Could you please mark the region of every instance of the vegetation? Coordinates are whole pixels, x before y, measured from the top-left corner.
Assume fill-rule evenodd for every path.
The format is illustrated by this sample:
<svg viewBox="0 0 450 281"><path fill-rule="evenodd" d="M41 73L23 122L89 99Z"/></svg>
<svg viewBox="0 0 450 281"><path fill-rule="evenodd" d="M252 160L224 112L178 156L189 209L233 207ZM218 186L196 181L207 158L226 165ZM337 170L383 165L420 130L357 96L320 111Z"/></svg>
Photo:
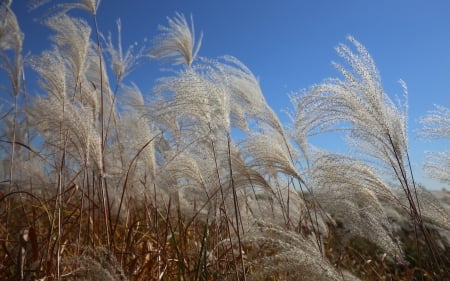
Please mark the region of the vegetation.
<svg viewBox="0 0 450 281"><path fill-rule="evenodd" d="M0 120L0 279L5 280L450 280L450 215L437 200L414 180L408 152L407 103L395 104L383 90L375 64L368 52L356 39L349 37L349 45L340 44L336 49L344 64L334 64L342 77L328 80L292 97L295 110L290 127L281 123L266 101L254 74L236 58L228 56L212 59L199 57L202 35L197 41L192 18L188 21L181 13L171 17L150 46L122 48L120 20L116 40L99 31L96 15L100 0L81 0L75 3L55 5L41 21L52 31L51 46L40 54L23 55L23 35L9 1L0 1L0 66L2 70ZM160 60L172 66L170 75L156 80L152 93L145 96L129 77L135 68L148 60ZM345 156L314 148L308 142L309 136L338 130L345 133L356 154ZM423 119L422 136L448 138L450 127L449 109L439 106ZM449 154L445 152L431 157L424 167L433 176L448 184ZM39 88L28 94L25 71L34 73ZM72 9L82 9L84 14L72 15Z"/></svg>

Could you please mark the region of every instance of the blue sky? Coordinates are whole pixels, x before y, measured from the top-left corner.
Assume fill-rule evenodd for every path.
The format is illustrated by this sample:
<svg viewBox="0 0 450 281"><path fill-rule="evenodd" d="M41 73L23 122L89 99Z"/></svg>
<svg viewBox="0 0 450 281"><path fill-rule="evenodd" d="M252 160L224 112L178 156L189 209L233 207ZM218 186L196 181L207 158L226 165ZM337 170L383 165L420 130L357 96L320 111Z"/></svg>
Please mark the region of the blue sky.
<svg viewBox="0 0 450 281"><path fill-rule="evenodd" d="M212 58L224 55L233 55L249 67L260 80L261 86L268 102L283 120L287 119L281 111L290 107L288 94L304 89L329 77L334 77L338 75L331 65L331 61L339 60L333 48L340 42L346 43L346 36L351 35L364 44L372 55L379 69L386 92L392 97L401 94L401 88L397 80L402 79L408 84L410 112L410 149L415 171L419 180L435 188L442 185L423 179L420 170L425 150L442 150L449 147L449 142L429 142L417 140L414 132L419 128L418 119L432 109L434 103L450 107L450 18L450 1L418 0L289 0L137 0L102 0L98 14L99 25L102 32L115 31L115 20L121 18L125 45L151 38L156 34L158 25L167 23L166 17L178 12L193 16L196 30L205 34L199 55ZM24 0L15 0L12 5L17 14L25 35L25 50L33 52L49 47L48 31L31 20L42 14L42 10L28 12ZM134 76L144 92L150 92L160 64L152 62ZM327 148L339 143L335 135L317 140L317 145Z"/></svg>

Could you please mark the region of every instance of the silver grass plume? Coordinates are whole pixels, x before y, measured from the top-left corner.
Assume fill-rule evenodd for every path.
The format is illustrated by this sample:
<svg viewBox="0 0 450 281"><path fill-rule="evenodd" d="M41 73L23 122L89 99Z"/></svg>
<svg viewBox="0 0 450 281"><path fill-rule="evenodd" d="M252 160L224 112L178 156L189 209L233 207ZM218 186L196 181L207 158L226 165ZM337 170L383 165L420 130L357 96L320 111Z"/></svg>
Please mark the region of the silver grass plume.
<svg viewBox="0 0 450 281"><path fill-rule="evenodd" d="M58 14L46 20L45 24L56 32L52 37L53 42L57 45L61 53L70 63L71 70L78 79L85 70L86 57L87 57L90 44L90 40L91 28L84 20L71 17L65 14Z"/></svg>
<svg viewBox="0 0 450 281"><path fill-rule="evenodd" d="M423 168L426 174L435 179L436 179L445 184L450 184L450 151L444 151L442 152L428 152L425 157L425 162Z"/></svg>
<svg viewBox="0 0 450 281"><path fill-rule="evenodd" d="M436 255L435 246L424 224L421 211L422 207L418 199L417 188L412 171L408 149L407 128L407 91L405 83L401 82L404 91L405 99L397 105L389 98L382 88L380 76L372 58L366 49L357 41L350 36L348 40L354 44L356 52L352 51L350 47L341 44L335 49L342 59L349 65L350 69L336 63L334 65L344 78L340 79L330 79L312 88L310 92L296 98L296 109L302 113L297 115L295 122L296 129L310 133L322 133L337 130L346 131L351 142L362 154L370 157L366 161L383 169L383 176L393 179L397 184L392 186L401 188L407 198L409 215L416 229L424 235L427 248L433 257L432 265L438 268L440 263L439 259Z"/></svg>
<svg viewBox="0 0 450 281"><path fill-rule="evenodd" d="M125 152L124 154L128 157L133 155L140 149L150 140L154 138L157 134L154 123L144 113L145 103L143 95L137 85L131 84L132 85L122 87L120 100L124 110L120 115L119 124L119 138L123 140L122 146L124 146ZM144 162L142 166L146 170L146 174L152 182L155 177L155 169L157 168L154 142L151 142L145 149L138 160ZM129 159L125 162L129 163L131 159ZM134 136L131 138L128 136Z"/></svg>
<svg viewBox="0 0 450 281"><path fill-rule="evenodd" d="M244 64L234 57L230 56L225 56L218 60L208 62L217 70L216 79L220 79L230 91L230 114L232 125L248 132L248 119L252 119L262 123L270 127L281 135L284 135L284 130L276 115L267 103L260 87L258 79L255 76Z"/></svg>
<svg viewBox="0 0 450 281"><path fill-rule="evenodd" d="M248 160L246 161L248 166L258 171L263 175L275 176L279 173L291 176L299 180L300 176L292 161L289 149L286 146L282 137L277 132L269 133L270 132L259 134L255 133L251 135L243 141L242 148Z"/></svg>
<svg viewBox="0 0 450 281"><path fill-rule="evenodd" d="M181 120L188 118L193 118L207 127L207 123L214 129L223 129L228 132L230 127L228 110L230 106L227 89L221 84L211 80L204 74L198 71L197 72L195 67L180 71L177 76L159 79L158 83L154 90L161 100L156 100L155 106L151 106L149 114L151 114L155 120L160 120L166 125L168 130L175 135Z"/></svg>
<svg viewBox="0 0 450 281"><path fill-rule="evenodd" d="M307 230L308 234L312 228L310 221L308 220L307 205L301 193L290 185L290 183L281 179L268 179L265 186L252 185L252 188L247 191L246 198L245 212L241 214L244 223L252 222L256 220L280 226L281 227L287 227L300 230L304 232ZM320 226L319 233L326 233L327 228L326 223L320 216L317 222Z"/></svg>
<svg viewBox="0 0 450 281"><path fill-rule="evenodd" d="M23 72L23 60L22 51L24 35L21 31L18 21L15 14L8 3L1 2L0 5L0 69L3 69L7 74L12 87L10 95L16 99L21 90L21 84ZM8 52L13 51L12 57Z"/></svg>
<svg viewBox="0 0 450 281"><path fill-rule="evenodd" d="M107 112L112 115L116 114L114 101L113 94L109 80L108 72L104 63L100 64L99 55L92 41L89 46L86 58L84 72L82 78L82 87L89 88L90 100L91 101L96 104L96 113L100 119L101 111L100 107L103 94L103 112ZM82 101L84 99L81 97L78 98ZM108 117L104 116L104 120ZM103 57L101 61L104 61Z"/></svg>
<svg viewBox="0 0 450 281"><path fill-rule="evenodd" d="M31 58L30 63L32 68L38 73L40 78L38 82L40 87L48 96L52 96L56 98L62 99L67 93L71 86L75 86L71 82L70 76L67 76L66 69L66 61L63 57L58 48L54 47L52 51L44 51L41 55Z"/></svg>
<svg viewBox="0 0 450 281"><path fill-rule="evenodd" d="M69 130L69 151L80 166L92 159L97 167L101 170L102 166L102 161L101 138L98 132L98 123L95 104L88 104L72 99L73 91L75 88L76 78L72 76L73 72L69 71L71 63L60 53L58 47L52 51L45 51L39 56L32 59L32 66L40 76L41 80L39 82L41 89L47 93L47 96L42 96L36 97L28 110L30 121L46 138L46 142L50 147L57 148L61 147L60 130L61 123L64 130ZM89 97L88 92L84 92L82 96ZM64 113L60 110L64 107Z"/></svg>
<svg viewBox="0 0 450 281"><path fill-rule="evenodd" d="M154 39L154 45L150 52L150 56L156 59L166 59L173 62L175 64L183 64L189 67L195 59L200 48L203 34L200 35L200 39L196 42L194 26L192 16L191 19L191 25L189 25L184 15L177 12L173 18L168 18L168 26L159 26L161 34Z"/></svg>
<svg viewBox="0 0 450 281"><path fill-rule="evenodd" d="M76 2L72 3L64 3L55 5L55 7L51 8L49 12L57 11L60 13L65 13L73 9L77 9L84 10L88 12L92 15L96 16L101 0L77 0ZM39 7L52 0L33 0L29 5L31 9L34 9Z"/></svg>
<svg viewBox="0 0 450 281"><path fill-rule="evenodd" d="M315 197L325 211L329 213L338 226L337 229L341 235L344 243L357 236L366 238L383 249L385 251L399 260L402 260L403 254L401 249L394 239L390 223L382 205L381 206L380 198L387 200L395 206L403 205L395 194L391 192L390 188L368 167L359 161L337 154L331 154L317 153L311 160L312 165L308 175L312 182Z"/></svg>
<svg viewBox="0 0 450 281"><path fill-rule="evenodd" d="M423 127L419 132L419 136L426 139L441 139L450 140L450 109L440 105L435 105L435 109L431 111L424 117L420 121ZM450 184L450 150L439 152L440 153L434 152L435 153L429 152L426 156L426 160L424 166L424 170L429 176L446 184Z"/></svg>
<svg viewBox="0 0 450 281"><path fill-rule="evenodd" d="M93 249L89 248L84 248L82 256L75 258L68 258L64 263L68 265L76 264L80 265L74 271L67 274L66 275L67 280L76 281L89 281L93 280L106 281L124 281L128 280L120 263L113 254L106 249L102 248L97 248Z"/></svg>
<svg viewBox="0 0 450 281"><path fill-rule="evenodd" d="M172 204L176 204L185 215L191 215L195 214L194 205L201 206L208 201L209 193L208 189L212 187L211 183L207 183L203 178L202 172L196 160L195 156L185 150L184 152L177 153L165 164L159 168L155 183L158 189L165 192L172 200ZM206 208L201 211L207 213L212 210L209 206L205 206ZM169 202L165 202L166 206Z"/></svg>
<svg viewBox="0 0 450 281"><path fill-rule="evenodd" d="M148 57L148 50L144 47L137 49L137 43L130 46L124 51L122 45L122 26L120 18L117 22L117 47L113 42L112 36L110 33L105 40L106 42L105 51L108 53L111 60L111 68L115 75L118 83L120 82Z"/></svg>
<svg viewBox="0 0 450 281"><path fill-rule="evenodd" d="M101 137L98 131L97 120L92 117L92 108L79 104L68 103L69 97L61 99L53 96L48 97L36 97L33 103L29 110L29 117L32 118L34 127L45 137L46 143L50 147L58 149L63 145L59 136L61 123L64 131L69 131L68 137L69 141L67 145L68 154L76 160L79 167L89 163L92 159L95 168L102 172L102 160ZM60 111L64 106L64 115Z"/></svg>
<svg viewBox="0 0 450 281"><path fill-rule="evenodd" d="M435 139L450 139L450 109L445 107L441 105L435 105L435 109L427 113L427 115L419 120L424 127L419 131L419 135L426 138Z"/></svg>
<svg viewBox="0 0 450 281"><path fill-rule="evenodd" d="M263 221L255 221L244 234L242 240L245 251L244 256L250 268L250 272L247 276L249 280L264 280L268 279L287 280L343 280L341 274L329 263L324 259L313 241L296 232L285 229L276 225L269 224Z"/></svg>
<svg viewBox="0 0 450 281"><path fill-rule="evenodd" d="M381 79L372 58L365 48L352 37L348 37L349 41L356 47L357 53L353 52L348 46L341 44L336 49L338 53L350 66L350 70L339 64L334 64L345 79L330 79L314 87L305 94L293 97L297 111L295 122L295 129L299 131L297 137L306 137L311 135L340 130L347 131L352 143L364 149L364 155L369 155L376 160L404 186L412 185L408 174L407 161L407 107L406 102L397 107L382 89ZM298 139L299 144L305 142ZM404 88L406 97L406 88Z"/></svg>
<svg viewBox="0 0 450 281"><path fill-rule="evenodd" d="M442 205L436 198L433 194L421 186L419 186L417 190L417 196L421 206L422 216L424 220L428 223L429 227L438 227L445 230L450 231L450 213ZM397 192L399 198L405 205L408 204L407 199L403 193Z"/></svg>
<svg viewBox="0 0 450 281"><path fill-rule="evenodd" d="M20 29L15 13L10 9L10 3L5 3L1 2L0 5L0 50L15 50L15 52L20 53L22 49L22 47L24 36Z"/></svg>

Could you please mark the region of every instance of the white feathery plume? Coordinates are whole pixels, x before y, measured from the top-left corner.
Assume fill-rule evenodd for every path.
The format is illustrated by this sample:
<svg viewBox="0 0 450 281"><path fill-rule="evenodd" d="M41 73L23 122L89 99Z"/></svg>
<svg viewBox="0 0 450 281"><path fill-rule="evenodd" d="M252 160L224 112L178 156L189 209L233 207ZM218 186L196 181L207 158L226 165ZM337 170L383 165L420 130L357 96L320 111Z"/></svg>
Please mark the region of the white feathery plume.
<svg viewBox="0 0 450 281"><path fill-rule="evenodd" d="M0 50L14 50L18 53L20 53L22 49L23 40L25 35L21 32L15 13L10 8L10 3L5 3L1 2L0 5Z"/></svg>
<svg viewBox="0 0 450 281"><path fill-rule="evenodd" d="M252 225L249 225L241 240L245 250L244 257L249 265L250 272L247 276L247 280L264 280L268 279L285 280L304 280L305 275L310 280L321 280L325 281L338 280L342 280L341 274L326 260L322 256L311 239L305 238L302 234L262 221L254 221Z"/></svg>
<svg viewBox="0 0 450 281"><path fill-rule="evenodd" d="M174 64L183 64L189 67L196 57L200 47L203 34L200 35L200 39L196 42L194 26L192 16L191 19L191 25L189 25L184 15L177 12L173 18L168 18L168 26L159 26L161 34L154 39L154 45L150 52L150 56L156 59L165 59L173 61Z"/></svg>
<svg viewBox="0 0 450 281"><path fill-rule="evenodd" d="M20 29L15 13L10 8L10 3L2 3L0 5L0 69L3 69L8 75L11 86L11 96L17 97L21 90L21 82L23 78L23 60L22 51L24 36ZM13 51L13 56L7 53L9 51Z"/></svg>
<svg viewBox="0 0 450 281"><path fill-rule="evenodd" d="M55 7L51 9L51 11L56 10L57 10L61 13L65 13L70 10L75 9L79 9L84 10L95 16L97 13L101 0L77 0L77 2L73 3L64 3L56 5ZM44 4L37 2L39 3L36 3L32 4L32 8L40 6ZM42 0L44 3L45 5L45 0Z"/></svg>
<svg viewBox="0 0 450 281"><path fill-rule="evenodd" d="M40 76L39 86L48 94L45 96L40 96L35 98L28 111L30 121L45 138L48 146L54 149L62 147L60 135L60 127L68 131L68 150L71 156L77 161L78 165L82 165L89 162L91 158L98 169L102 169L102 157L101 140L97 116L95 108L96 104L86 103L90 94L91 88L81 88L84 102L71 99L72 92L75 87L76 79L75 75L72 71L72 62L61 53L59 48L55 47L52 51L45 51L39 56L32 58L31 63L32 66ZM60 110L64 107L64 113Z"/></svg>
<svg viewBox="0 0 450 281"><path fill-rule="evenodd" d="M422 186L418 186L417 191L417 196L421 206L422 216L425 221L429 223L428 226L431 227L439 227L448 231L450 231L450 214L442 205L431 192L427 190ZM397 195L404 205L408 205L408 200L404 193L398 192L397 191Z"/></svg>
<svg viewBox="0 0 450 281"><path fill-rule="evenodd" d="M224 83L229 90L230 100L230 114L232 125L248 132L248 119L252 119L269 126L283 136L284 131L280 121L276 115L267 103L260 87L258 79L255 76L244 64L237 59L231 56L224 56L221 60L217 60L208 62L217 70L216 78ZM246 127L243 127L244 123Z"/></svg>
<svg viewBox="0 0 450 281"><path fill-rule="evenodd" d="M134 156L146 143L155 137L158 133L153 129L154 125L147 115L142 113L145 106L145 102L142 94L139 88L134 83L130 86L122 87L122 92L120 100L124 110L122 112L118 121L119 123L119 137L122 141L121 145L125 151L125 156L129 158ZM155 177L157 165L155 155L155 142L150 142L146 147L139 157L140 164L136 168L144 171L139 175L148 177L151 183ZM124 162L129 163L132 159L128 159Z"/></svg>
<svg viewBox="0 0 450 281"><path fill-rule="evenodd" d="M91 14L96 15L97 13L98 8L100 4L101 0L79 0L81 5L80 7L90 12Z"/></svg>
<svg viewBox="0 0 450 281"><path fill-rule="evenodd" d="M67 95L68 88L75 85L70 85L70 79L67 75L66 70L66 61L63 56L60 52L58 48L54 47L51 51L44 51L41 55L37 56L31 58L30 62L31 66L39 75L39 85L42 90L49 96L53 96L62 99Z"/></svg>
<svg viewBox="0 0 450 281"><path fill-rule="evenodd" d="M419 136L426 139L443 139L450 140L450 109L447 108L441 105L435 105L435 109L431 111L424 117L420 121L423 127L419 132ZM424 170L429 176L446 184L450 184L450 151L449 150L438 153L429 152L426 156L426 160L424 166Z"/></svg>
<svg viewBox="0 0 450 281"><path fill-rule="evenodd" d="M290 151L294 151L287 148L283 138L276 132L271 133L257 134L252 134L243 141L242 148L248 160L246 161L248 166L260 172L261 174L266 175L276 176L276 174L281 173L292 176L295 178L299 179L300 177L296 168L292 162Z"/></svg>
<svg viewBox="0 0 450 281"><path fill-rule="evenodd" d="M427 115L419 120L424 127L418 132L421 137L432 139L450 139L450 109L445 107L441 105L435 105L435 109L427 113Z"/></svg>
<svg viewBox="0 0 450 281"><path fill-rule="evenodd" d="M94 44L90 44L86 54L84 72L82 76L81 85L82 89L86 89L87 93L83 93L83 95L89 94L89 98L88 101L84 101L83 98L79 97L80 101L83 102L90 102L90 106L96 109L95 113L99 116L101 115L101 100L103 95L103 110L104 114L111 112L111 115L116 115L113 94L109 80L108 72L104 63L100 63L99 55ZM103 57L100 61L104 61ZM106 121L106 114L104 118Z"/></svg>
<svg viewBox="0 0 450 281"><path fill-rule="evenodd" d="M204 77L193 68L189 68L180 72L178 76L165 78L159 80L159 84L155 87L154 91L164 99L166 105L158 105L158 108L155 108L156 112L152 113L153 116L165 115L169 118L179 119L188 118L193 118L206 124L209 123L215 126L224 127L226 123L221 125L217 122L223 123L223 114L216 116L213 112L215 108L221 106L215 101L221 101L216 96L222 94L221 89L205 77ZM217 120L212 120L213 117Z"/></svg>
<svg viewBox="0 0 450 281"><path fill-rule="evenodd" d="M118 82L119 82L132 72L135 68L143 62L148 56L146 53L147 49L143 47L136 49L137 43L132 45L124 52L122 45L122 26L120 18L117 22L117 47L114 45L111 34L109 34L106 40L106 46L105 50L109 55L111 59L111 68L115 75Z"/></svg>
<svg viewBox="0 0 450 281"><path fill-rule="evenodd" d="M406 102L396 106L383 90L381 84L381 79L372 58L364 47L352 37L348 37L349 41L353 43L357 51L355 54L348 46L342 44L337 47L337 53L351 66L350 70L339 64L334 64L344 78L343 80L337 79L330 79L313 87L309 92L293 97L297 111L294 127L300 132L296 134L298 143L305 143L300 138L331 131L347 131L352 143L364 149L364 153L374 158L383 166L389 167L388 172L405 186L411 184L407 171L407 123L407 107ZM406 86L402 83L403 88L406 98Z"/></svg>
<svg viewBox="0 0 450 281"><path fill-rule="evenodd" d="M426 174L435 179L436 179L445 184L450 184L450 151L444 151L442 152L428 152L426 155L425 162L423 168Z"/></svg>
<svg viewBox="0 0 450 281"><path fill-rule="evenodd" d="M409 206L403 204L384 182L372 172L370 168L358 161L338 154L329 154L317 153L312 158L309 177L314 188L314 192L315 198L326 212L328 212L338 225L338 229L343 237L344 243L355 237L363 237L371 241L382 248L388 253L397 258L402 259L403 253L393 238L391 226L380 202L379 198L387 200L395 206Z"/></svg>
<svg viewBox="0 0 450 281"><path fill-rule="evenodd" d="M90 44L90 40L91 28L84 20L71 17L65 14L58 14L51 17L45 21L46 25L56 32L51 38L58 47L60 52L70 64L75 77L79 78L85 70L85 64Z"/></svg>
<svg viewBox="0 0 450 281"><path fill-rule="evenodd" d="M29 111L29 116L33 126L44 136L47 144L51 147L58 149L63 146L62 141L59 135L61 123L63 126L63 130L68 132L68 141L67 145L68 155L71 155L77 162L79 166L89 163L91 158L95 166L100 172L102 169L102 159L101 138L96 125L97 120L92 117L92 109L79 104L70 103L67 97L62 99L52 96L47 97L36 97ZM64 116L61 110L64 106Z"/></svg>

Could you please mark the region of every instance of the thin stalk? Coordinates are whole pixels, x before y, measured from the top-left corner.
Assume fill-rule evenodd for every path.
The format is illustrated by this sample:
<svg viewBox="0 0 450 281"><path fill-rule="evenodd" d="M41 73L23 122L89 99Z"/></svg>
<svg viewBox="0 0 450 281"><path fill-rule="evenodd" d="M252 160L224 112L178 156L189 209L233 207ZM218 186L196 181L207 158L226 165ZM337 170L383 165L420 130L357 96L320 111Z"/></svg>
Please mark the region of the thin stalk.
<svg viewBox="0 0 450 281"><path fill-rule="evenodd" d="M391 146L397 163L400 169L402 178L404 182L403 190L404 190L410 205L410 214L411 214L415 230L417 225L424 236L425 242L433 258L432 267L437 266L436 270L440 268L440 263L436 254L435 246L432 241L428 232L424 224L420 209L420 207L417 192L413 176L412 176L414 197L413 197L410 186L409 186L407 177L406 172L401 164L399 153L395 148L391 135L387 133L389 140ZM420 252L420 248L418 244L418 239L416 233L416 241L419 260L421 256ZM409 155L406 151L406 155L410 171L410 174L413 175L409 159ZM395 167L392 168L395 170Z"/></svg>
<svg viewBox="0 0 450 281"><path fill-rule="evenodd" d="M56 279L60 281L61 275L60 271L61 261L61 247L62 225L62 214L63 202L62 198L63 192L63 182L65 161L68 135L68 131L64 129L65 113L65 100L63 95L63 99L62 118L60 124L60 136L62 145L61 150L62 154L60 160L58 174L57 182L58 186L57 187L58 193L56 202L57 208L57 222L58 226L57 229L57 272Z"/></svg>
<svg viewBox="0 0 450 281"><path fill-rule="evenodd" d="M236 232L238 240L238 243L239 255L241 263L243 275L243 280L245 281L246 279L245 268L243 256L243 252L240 232L239 229L241 224L242 230L243 233L243 225L239 222L241 221L240 212L237 195L236 188L234 183L232 165L231 151L230 142L230 136L231 135L227 134L228 157L228 158L229 169L230 177L230 182L233 195L233 199L235 211L236 227Z"/></svg>
<svg viewBox="0 0 450 281"><path fill-rule="evenodd" d="M219 209L220 209L220 214L225 216L226 222L226 230L231 249L233 249L233 243L231 235L230 227L228 222L229 218L227 214L225 203L225 199L223 191L223 186L221 182L217 157L214 140L211 137L211 143L213 155L215 166L216 173L219 185L219 188L221 196L221 201ZM236 280L239 280L239 276L237 267L235 262L233 262L234 267L236 276ZM210 132L212 133L212 129L210 125L209 123Z"/></svg>
<svg viewBox="0 0 450 281"><path fill-rule="evenodd" d="M128 167L124 182L122 188L122 192L118 210L117 213L114 226L112 229L112 235L114 235L115 234L119 219L119 217L123 203L128 181L131 168L139 156L146 147L151 144L152 141L158 137L158 136L163 134L163 132L160 132L160 133L154 136L141 147L132 159Z"/></svg>
<svg viewBox="0 0 450 281"><path fill-rule="evenodd" d="M104 153L106 145L105 131L104 124L104 105L103 70L102 47L100 39L100 35L99 30L96 14L93 14L93 17L96 34L97 44L97 51L99 60L100 88L100 117L99 115L101 130L101 137L102 141L101 145L102 151L102 155L101 184L100 184L102 196L102 200L104 207L104 213L106 232L107 236L108 246L109 248L111 245L111 240L110 236L112 232L111 225L112 227L111 215L111 211L109 199L109 195L106 180L104 176L106 172L105 169L105 162Z"/></svg>

